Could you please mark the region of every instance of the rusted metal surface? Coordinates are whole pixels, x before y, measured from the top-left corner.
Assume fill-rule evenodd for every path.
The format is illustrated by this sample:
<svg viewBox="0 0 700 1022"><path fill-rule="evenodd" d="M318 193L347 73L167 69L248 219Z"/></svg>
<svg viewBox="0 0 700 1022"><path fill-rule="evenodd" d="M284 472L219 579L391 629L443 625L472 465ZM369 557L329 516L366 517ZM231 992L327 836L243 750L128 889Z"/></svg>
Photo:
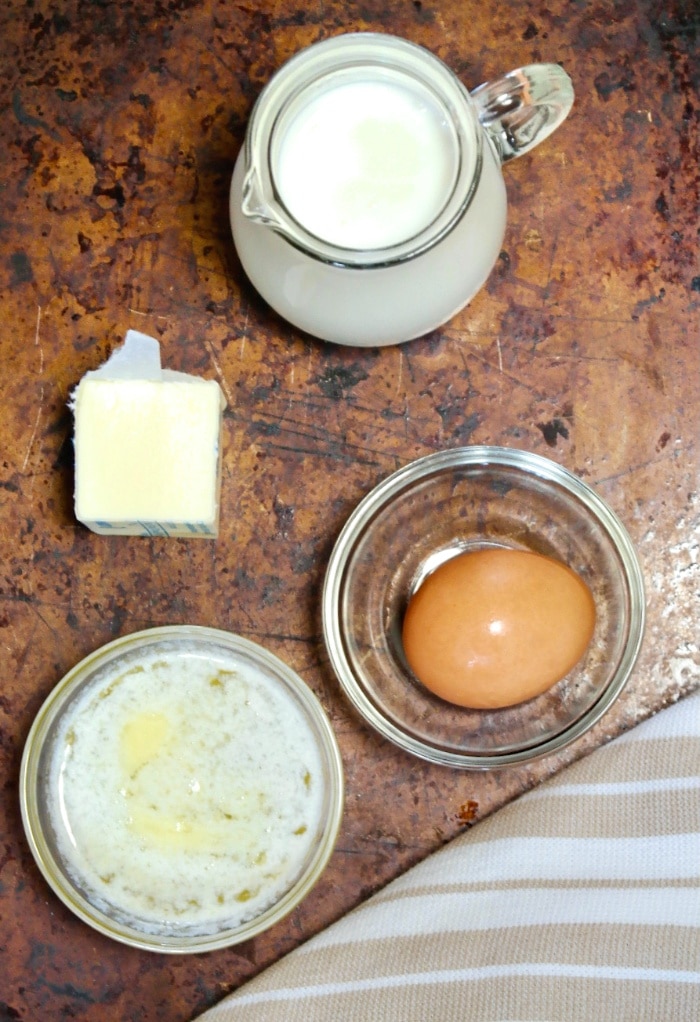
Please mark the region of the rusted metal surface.
<svg viewBox="0 0 700 1022"><path fill-rule="evenodd" d="M456 0L287 2L27 3L11 0L0 11L0 64L2 368L0 500L0 792L0 1019L184 1022L460 831L538 781L696 686L700 679L697 639L700 262L698 255L698 10L693 0L524 4L509 0L468 5ZM84 655L116 636L141 628L180 621L231 629L265 645L290 663L321 697L339 737L347 774L347 806L339 844L323 880L295 913L264 936L234 949L182 958L136 952L92 933L53 896L35 867L22 833L16 786L23 743L39 706L62 675ZM550 456L591 483L620 514L639 550L648 583L648 629L641 660L619 702L592 734L559 756L526 769L468 775L413 760L373 734L352 714L329 667L321 636L319 596L331 546L351 509L384 475L421 454L474 442L520 447ZM502 256L485 289L443 329L405 346L365 351L330 346L300 335L271 312L246 283L233 249L227 218L227 187L254 97L281 61L316 39L356 28L394 32L435 50L471 86L525 62L561 61L575 81L576 105L566 124L538 149L504 168L511 207ZM99 365L131 326L159 337L168 366L218 379L226 395L221 535L217 543L98 537L73 518L70 392L85 371Z"/></svg>

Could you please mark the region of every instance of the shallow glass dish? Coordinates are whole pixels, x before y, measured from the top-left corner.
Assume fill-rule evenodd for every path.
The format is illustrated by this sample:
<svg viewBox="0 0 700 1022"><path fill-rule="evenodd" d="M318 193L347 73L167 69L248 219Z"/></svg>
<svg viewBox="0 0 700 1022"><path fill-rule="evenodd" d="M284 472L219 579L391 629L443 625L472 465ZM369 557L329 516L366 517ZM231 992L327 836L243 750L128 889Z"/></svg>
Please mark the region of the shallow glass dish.
<svg viewBox="0 0 700 1022"><path fill-rule="evenodd" d="M119 638L86 657L59 682L40 709L28 736L21 765L20 800L25 831L36 862L54 892L83 921L109 937L143 950L177 953L202 952L247 941L287 915L315 885L333 851L343 812L343 769L336 739L322 706L307 685L281 660L249 640L213 628L169 625Z"/></svg>
<svg viewBox="0 0 700 1022"><path fill-rule="evenodd" d="M368 723L401 748L426 760L463 769L484 769L520 763L557 751L589 730L617 699L635 664L644 632L645 608L642 572L630 538L614 512L585 482L550 460L525 451L474 445L428 455L391 474L361 501L339 535L327 568L322 604L324 635L331 663L349 700ZM585 656L566 677L535 699L499 710L471 710L447 703L430 692L411 674L402 651L401 626L407 603L426 575L454 554L489 546L535 551L565 563L587 583L594 597L597 615L594 634Z"/></svg>

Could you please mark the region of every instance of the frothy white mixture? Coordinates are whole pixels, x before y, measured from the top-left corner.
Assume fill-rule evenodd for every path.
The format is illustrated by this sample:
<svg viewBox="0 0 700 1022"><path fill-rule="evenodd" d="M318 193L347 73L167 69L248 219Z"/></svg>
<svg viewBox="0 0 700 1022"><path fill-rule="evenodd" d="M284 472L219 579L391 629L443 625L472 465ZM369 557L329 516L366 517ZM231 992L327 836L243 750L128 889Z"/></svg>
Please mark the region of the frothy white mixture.
<svg viewBox="0 0 700 1022"><path fill-rule="evenodd" d="M283 202L297 221L311 233L334 245L359 250L383 248L408 240L429 225L443 208L453 189L458 159L456 144L443 113L428 92L381 80L364 80L336 86L312 98L295 113L282 136L275 162L275 178Z"/></svg>
<svg viewBox="0 0 700 1022"><path fill-rule="evenodd" d="M294 883L318 831L323 793L322 766L313 735L293 698L259 672L224 659L216 662L194 654L156 654L89 687L66 714L52 764L52 787L60 792L54 823L61 851L77 883L94 903L142 931L159 934L185 926L190 934L232 927L260 913Z"/></svg>

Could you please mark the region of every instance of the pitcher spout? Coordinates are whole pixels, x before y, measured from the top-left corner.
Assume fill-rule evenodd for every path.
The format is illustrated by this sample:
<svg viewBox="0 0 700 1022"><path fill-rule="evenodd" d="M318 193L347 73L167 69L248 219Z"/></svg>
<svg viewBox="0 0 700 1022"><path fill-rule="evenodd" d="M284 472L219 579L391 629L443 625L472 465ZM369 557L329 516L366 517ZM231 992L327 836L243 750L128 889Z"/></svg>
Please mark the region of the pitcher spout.
<svg viewBox="0 0 700 1022"><path fill-rule="evenodd" d="M255 167L253 167L247 171L243 182L241 204L242 213L248 219L260 225L270 227L285 233L284 224L278 213L266 198L259 176Z"/></svg>

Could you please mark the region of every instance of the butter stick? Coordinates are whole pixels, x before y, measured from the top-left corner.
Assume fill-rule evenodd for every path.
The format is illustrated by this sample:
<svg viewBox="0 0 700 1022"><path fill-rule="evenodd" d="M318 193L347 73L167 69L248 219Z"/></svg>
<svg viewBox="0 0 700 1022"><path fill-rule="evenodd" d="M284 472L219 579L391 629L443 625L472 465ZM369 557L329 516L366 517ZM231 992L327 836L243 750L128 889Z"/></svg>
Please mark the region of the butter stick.
<svg viewBox="0 0 700 1022"><path fill-rule="evenodd" d="M75 517L95 534L126 535L215 538L218 534L221 474L220 460L222 415L225 404L220 387L215 381L161 369L159 342L135 331L128 331L124 345L100 369L86 374L77 386L70 403L74 414L75 476Z"/></svg>

